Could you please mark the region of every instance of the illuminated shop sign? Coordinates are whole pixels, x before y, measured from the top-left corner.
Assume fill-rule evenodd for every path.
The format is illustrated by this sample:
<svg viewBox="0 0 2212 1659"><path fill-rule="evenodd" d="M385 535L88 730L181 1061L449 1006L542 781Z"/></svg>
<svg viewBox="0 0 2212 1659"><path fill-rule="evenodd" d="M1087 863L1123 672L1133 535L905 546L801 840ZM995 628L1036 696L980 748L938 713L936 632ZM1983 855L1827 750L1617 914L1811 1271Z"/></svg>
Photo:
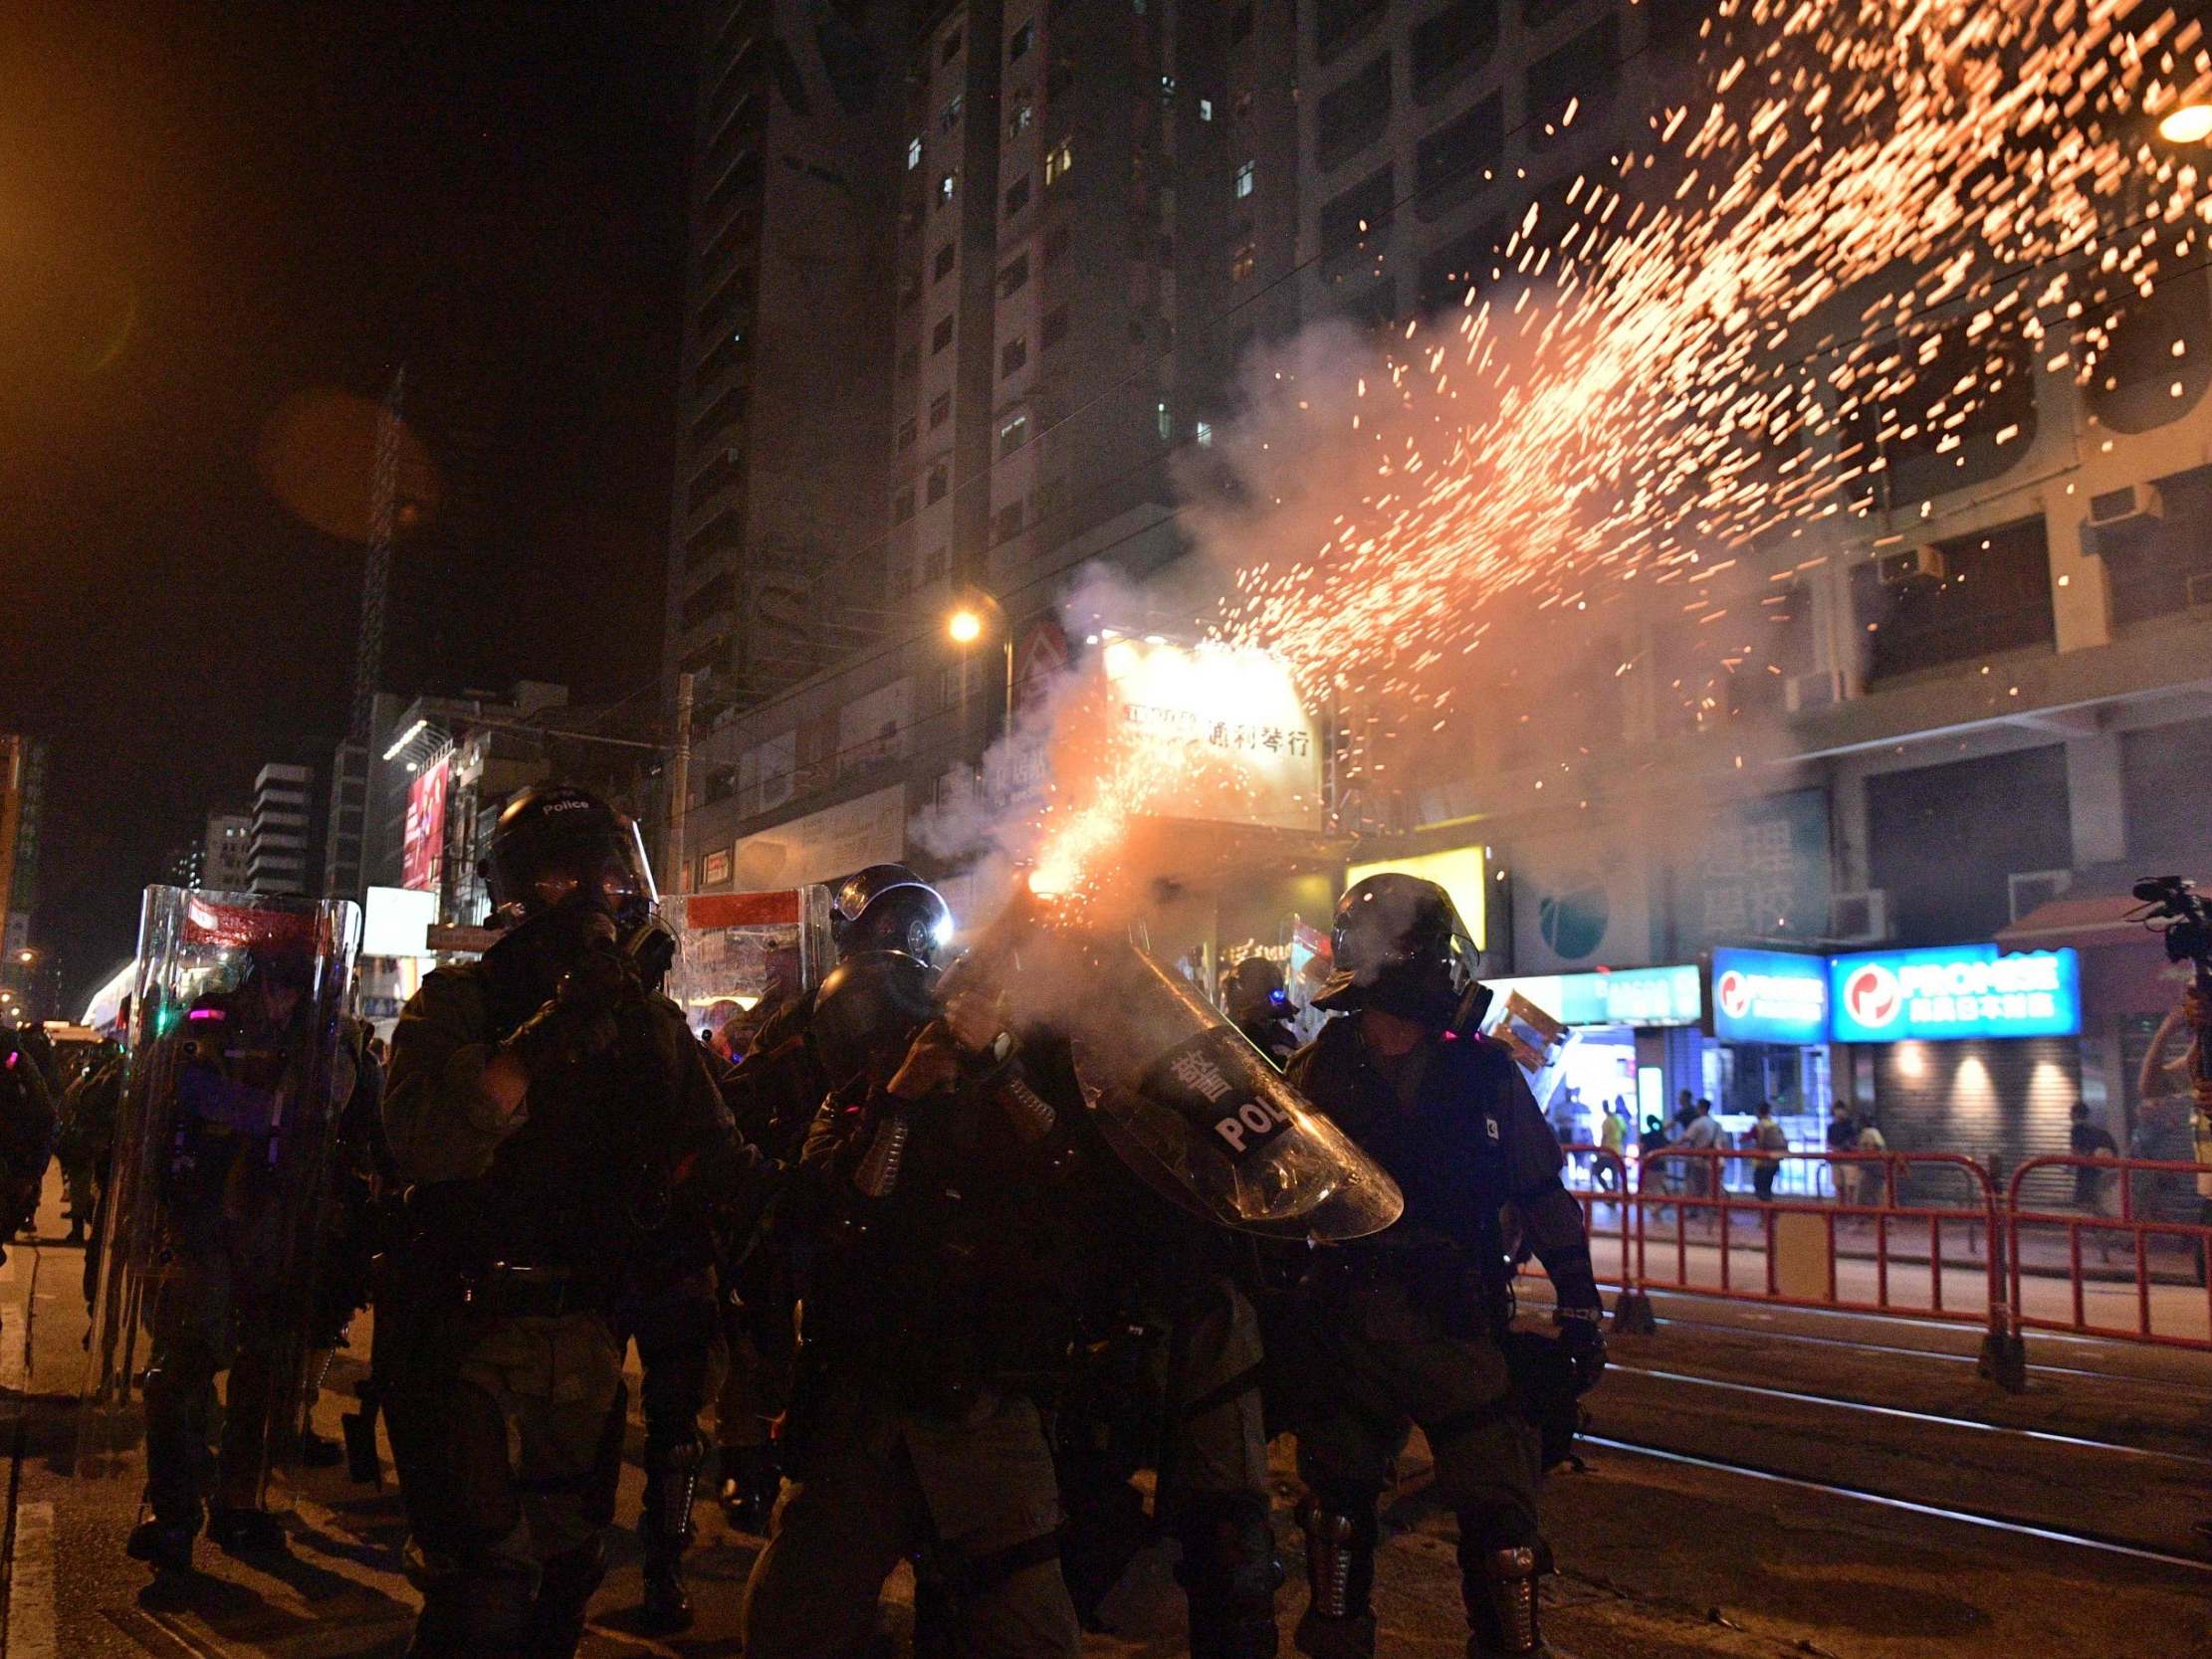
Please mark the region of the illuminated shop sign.
<svg viewBox="0 0 2212 1659"><path fill-rule="evenodd" d="M1713 1035L1720 1040L1788 1044L1815 1044L1829 1041L1830 963L1827 957L1723 946L1712 952L1712 995Z"/></svg>
<svg viewBox="0 0 2212 1659"><path fill-rule="evenodd" d="M1586 973L1505 978L1486 981L1494 993L1494 1005L1500 1008L1514 991L1568 1026L1686 1026L1701 1023L1703 1012L1701 976L1694 963Z"/></svg>
<svg viewBox="0 0 2212 1659"><path fill-rule="evenodd" d="M1838 1042L1881 1043L1911 1039L2078 1035L2081 1028L2079 960L2074 949L2002 955L1994 943L1839 956L1831 964L1833 1037Z"/></svg>

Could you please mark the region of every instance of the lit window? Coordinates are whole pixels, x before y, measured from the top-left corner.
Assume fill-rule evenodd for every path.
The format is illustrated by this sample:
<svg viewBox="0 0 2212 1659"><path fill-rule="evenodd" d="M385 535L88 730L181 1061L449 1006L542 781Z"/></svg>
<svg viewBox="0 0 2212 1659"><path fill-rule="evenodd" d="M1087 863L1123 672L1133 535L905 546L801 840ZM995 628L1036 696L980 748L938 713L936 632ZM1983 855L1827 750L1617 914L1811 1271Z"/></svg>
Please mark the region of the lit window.
<svg viewBox="0 0 2212 1659"><path fill-rule="evenodd" d="M1027 442L1029 418L1024 414L1018 414L1004 421L999 430L999 453L1001 457L1008 456Z"/></svg>
<svg viewBox="0 0 2212 1659"><path fill-rule="evenodd" d="M1172 441L1173 425L1168 403L1163 399L1156 404L1156 421L1158 433L1162 442Z"/></svg>
<svg viewBox="0 0 2212 1659"><path fill-rule="evenodd" d="M1214 111L1213 102L1209 99L1201 99L1198 105L1200 118L1204 121L1212 122L1214 116Z"/></svg>
<svg viewBox="0 0 2212 1659"><path fill-rule="evenodd" d="M1016 29L1010 39L1008 51L1008 62L1020 59L1031 49L1035 36L1035 26L1033 20L1022 24Z"/></svg>
<svg viewBox="0 0 2212 1659"><path fill-rule="evenodd" d="M1246 243L1235 249L1231 259L1231 282L1241 282L1251 277L1255 267L1255 251L1252 243Z"/></svg>
<svg viewBox="0 0 2212 1659"><path fill-rule="evenodd" d="M1167 104L1173 102L1177 89L1177 83L1174 77L1170 75L1162 75L1160 79L1160 93L1162 104Z"/></svg>
<svg viewBox="0 0 2212 1659"><path fill-rule="evenodd" d="M1007 121L1007 135L1009 139L1016 137L1031 126L1033 119L1033 105L1027 102L1017 104Z"/></svg>
<svg viewBox="0 0 2212 1659"><path fill-rule="evenodd" d="M1072 167L1071 140L1064 138L1045 157L1043 169L1044 182L1048 187L1065 175Z"/></svg>
<svg viewBox="0 0 2212 1659"><path fill-rule="evenodd" d="M915 170L920 166L923 158L923 141L920 136L911 137L907 150L907 170Z"/></svg>
<svg viewBox="0 0 2212 1659"><path fill-rule="evenodd" d="M1249 197L1254 192L1256 163L1248 159L1237 167L1234 177L1234 196L1238 199Z"/></svg>
<svg viewBox="0 0 2212 1659"><path fill-rule="evenodd" d="M1214 431L1211 423L1203 420L1195 423L1194 435L1196 443L1201 447L1212 447Z"/></svg>
<svg viewBox="0 0 2212 1659"><path fill-rule="evenodd" d="M949 203L954 199L957 175L953 172L947 172L941 177L938 188L938 199L941 206Z"/></svg>

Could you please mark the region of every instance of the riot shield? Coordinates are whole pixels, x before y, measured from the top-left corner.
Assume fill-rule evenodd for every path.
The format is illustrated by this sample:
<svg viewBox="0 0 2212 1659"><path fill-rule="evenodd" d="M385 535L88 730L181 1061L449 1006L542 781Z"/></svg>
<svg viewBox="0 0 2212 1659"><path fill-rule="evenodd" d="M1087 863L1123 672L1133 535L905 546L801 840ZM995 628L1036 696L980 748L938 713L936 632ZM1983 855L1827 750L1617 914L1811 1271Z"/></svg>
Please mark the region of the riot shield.
<svg viewBox="0 0 2212 1659"><path fill-rule="evenodd" d="M837 958L831 936L830 896L827 887L814 886L760 892L689 895L678 901L676 955L666 981L667 993L683 1008L688 1024L708 1036L742 1011L760 1011L763 998L794 995L814 987Z"/></svg>
<svg viewBox="0 0 2212 1659"><path fill-rule="evenodd" d="M1014 1021L1046 1024L1067 1033L1103 1137L1139 1176L1174 1201L1236 1230L1318 1241L1358 1238L1390 1226L1403 1211L1403 1196L1392 1178L1294 1088L1195 987L1126 937L1066 926L1025 897L1012 902L970 956L947 974L947 997L971 988L1005 996Z"/></svg>
<svg viewBox="0 0 2212 1659"><path fill-rule="evenodd" d="M148 1497L173 1509L205 1498L234 1507L262 1507L271 1470L297 1448L333 1145L351 1068L339 1065L339 1028L358 942L359 911L349 903L152 887L143 899L124 1083L102 1214L78 1456L79 1473L146 1479ZM223 1376L220 1449L210 1448L218 1376Z"/></svg>

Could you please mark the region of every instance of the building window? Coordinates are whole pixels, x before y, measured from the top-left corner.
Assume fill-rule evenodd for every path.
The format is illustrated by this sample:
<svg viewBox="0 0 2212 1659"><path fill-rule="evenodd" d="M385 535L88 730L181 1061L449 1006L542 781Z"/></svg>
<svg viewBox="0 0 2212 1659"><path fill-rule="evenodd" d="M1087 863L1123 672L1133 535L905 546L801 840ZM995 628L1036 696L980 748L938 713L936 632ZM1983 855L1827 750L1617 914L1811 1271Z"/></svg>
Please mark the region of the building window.
<svg viewBox="0 0 2212 1659"><path fill-rule="evenodd" d="M909 345L901 354L898 364L898 374L901 379L913 379L919 374L919 346Z"/></svg>
<svg viewBox="0 0 2212 1659"><path fill-rule="evenodd" d="M948 548L944 543L931 548L925 559L924 568L924 581L933 582L942 578L946 573L948 558Z"/></svg>
<svg viewBox="0 0 2212 1659"><path fill-rule="evenodd" d="M1316 110L1316 153L1319 166L1329 169L1382 137L1389 124L1393 98L1390 54L1385 53L1375 58L1344 84L1320 99Z"/></svg>
<svg viewBox="0 0 2212 1659"><path fill-rule="evenodd" d="M1255 186L1256 162L1247 160L1237 167L1234 177L1234 195L1238 200L1252 196Z"/></svg>
<svg viewBox="0 0 2212 1659"><path fill-rule="evenodd" d="M932 399L929 410L929 426L933 431L941 426L949 419L952 406L952 394L948 392L941 392Z"/></svg>
<svg viewBox="0 0 2212 1659"><path fill-rule="evenodd" d="M1045 90L1048 99L1054 99L1064 95L1072 88L1073 74L1072 60L1064 56L1051 66L1047 73Z"/></svg>
<svg viewBox="0 0 2212 1659"><path fill-rule="evenodd" d="M931 354L938 354L952 343L954 329L954 319L950 314L939 319L933 330L931 346Z"/></svg>
<svg viewBox="0 0 2212 1659"><path fill-rule="evenodd" d="M1027 205L1030 197L1030 181L1028 175L1024 175L1005 190L1004 201L1006 215L1010 216L1019 212Z"/></svg>
<svg viewBox="0 0 2212 1659"><path fill-rule="evenodd" d="M918 422L911 418L900 425L897 436L897 448L902 451L913 447L918 438Z"/></svg>
<svg viewBox="0 0 2212 1659"><path fill-rule="evenodd" d="M1008 456L1027 443L1029 422L1026 414L1017 414L1003 421L999 429L998 440L998 453L1001 458Z"/></svg>
<svg viewBox="0 0 2212 1659"><path fill-rule="evenodd" d="M1045 236L1043 244L1043 263L1048 268L1065 256L1071 244L1071 228L1063 224L1052 228Z"/></svg>
<svg viewBox="0 0 2212 1659"><path fill-rule="evenodd" d="M1527 76L1526 124L1532 128L1529 141L1536 149L1558 141L1570 107L1585 120L1595 106L1611 99L1617 86L1620 68L1616 21L1608 17L1566 45L1532 65Z"/></svg>
<svg viewBox="0 0 2212 1659"><path fill-rule="evenodd" d="M923 159L923 140L919 135L910 138L907 150L907 169L910 171L918 169Z"/></svg>
<svg viewBox="0 0 2212 1659"><path fill-rule="evenodd" d="M1173 422L1168 403L1162 400L1156 403L1156 425L1159 437L1163 443L1172 442Z"/></svg>
<svg viewBox="0 0 2212 1659"><path fill-rule="evenodd" d="M928 477L926 491L926 502L933 505L943 500L949 492L950 476L950 463L941 461L931 471Z"/></svg>
<svg viewBox="0 0 2212 1659"><path fill-rule="evenodd" d="M1035 37L1035 26L1033 21L1028 21L1021 24L1013 33L1009 41L1008 62L1015 61L1026 55L1033 45Z"/></svg>
<svg viewBox="0 0 2212 1659"><path fill-rule="evenodd" d="M902 280L898 298L899 307L903 311L911 308L920 302L923 290L920 276L917 271Z"/></svg>
<svg viewBox="0 0 2212 1659"><path fill-rule="evenodd" d="M894 499L892 515L894 524L903 524L911 520L915 515L915 491L909 487L900 491Z"/></svg>
<svg viewBox="0 0 2212 1659"><path fill-rule="evenodd" d="M1023 505L1018 499L999 510L993 518L993 540L995 544L1010 540L1022 530Z"/></svg>
<svg viewBox="0 0 2212 1659"><path fill-rule="evenodd" d="M948 64L958 55L963 44L963 33L956 28L945 37L940 49L940 62Z"/></svg>
<svg viewBox="0 0 2212 1659"><path fill-rule="evenodd" d="M1027 358L1027 346L1025 337L1016 337L1003 344L1000 357L1000 373L1002 378L1010 375L1025 365Z"/></svg>
<svg viewBox="0 0 2212 1659"><path fill-rule="evenodd" d="M1232 102L1232 115L1239 121L1249 119L1252 107L1252 93L1248 90L1237 92Z"/></svg>
<svg viewBox="0 0 2212 1659"><path fill-rule="evenodd" d="M1502 99L1495 94L1420 141L1417 152L1416 187L1424 217L1436 217L1482 186L1502 162L1504 135Z"/></svg>
<svg viewBox="0 0 2212 1659"><path fill-rule="evenodd" d="M950 203L955 197L957 176L955 172L949 171L941 177L938 187L938 202L941 207Z"/></svg>
<svg viewBox="0 0 2212 1659"><path fill-rule="evenodd" d="M941 281L953 272L956 256L956 245L949 242L939 249L934 257L933 266L933 280Z"/></svg>
<svg viewBox="0 0 2212 1659"><path fill-rule="evenodd" d="M1029 275L1029 263L1026 253L1018 256L1006 265L999 274L998 287L1001 298L1010 297L1026 285Z"/></svg>
<svg viewBox="0 0 2212 1659"><path fill-rule="evenodd" d="M950 133L957 129L960 123L964 107L964 93L956 93L940 112L938 122L941 132Z"/></svg>
<svg viewBox="0 0 2212 1659"><path fill-rule="evenodd" d="M1202 420L1195 423L1194 432L1195 441L1199 447L1211 447L1214 437L1214 430L1211 422Z"/></svg>
<svg viewBox="0 0 2212 1659"><path fill-rule="evenodd" d="M1006 134L1009 140L1028 130L1033 121L1033 106L1029 102L1024 101L1017 104L1008 118L1006 128Z"/></svg>
<svg viewBox="0 0 2212 1659"><path fill-rule="evenodd" d="M1069 171L1072 164L1071 140L1064 138L1045 157L1043 168L1044 183L1049 187Z"/></svg>
<svg viewBox="0 0 2212 1659"><path fill-rule="evenodd" d="M1043 317L1041 336L1043 346L1048 348L1060 342L1067 333L1070 317L1070 307L1062 303Z"/></svg>
<svg viewBox="0 0 2212 1659"><path fill-rule="evenodd" d="M1231 256L1230 273L1232 283L1244 281L1252 276L1255 266L1255 249L1252 243L1246 242L1235 249Z"/></svg>
<svg viewBox="0 0 2212 1659"><path fill-rule="evenodd" d="M1198 104L1199 115L1202 121L1211 122L1214 118L1214 109L1213 101L1209 99L1201 99Z"/></svg>

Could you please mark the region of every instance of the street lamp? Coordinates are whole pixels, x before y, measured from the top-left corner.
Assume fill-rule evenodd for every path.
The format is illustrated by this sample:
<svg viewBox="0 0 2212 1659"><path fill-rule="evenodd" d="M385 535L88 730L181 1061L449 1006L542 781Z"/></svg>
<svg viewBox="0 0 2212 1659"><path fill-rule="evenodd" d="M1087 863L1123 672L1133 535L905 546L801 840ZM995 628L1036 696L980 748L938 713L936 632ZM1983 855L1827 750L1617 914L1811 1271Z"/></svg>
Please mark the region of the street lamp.
<svg viewBox="0 0 2212 1659"><path fill-rule="evenodd" d="M1014 654L1010 625L1001 604L990 594L977 588L964 594L945 620L947 637L965 652L995 628L1003 655L1004 671L1003 730L1010 731L1014 703ZM964 666L961 678L961 723L964 730L968 723L968 676ZM979 741L979 757L987 742Z"/></svg>

